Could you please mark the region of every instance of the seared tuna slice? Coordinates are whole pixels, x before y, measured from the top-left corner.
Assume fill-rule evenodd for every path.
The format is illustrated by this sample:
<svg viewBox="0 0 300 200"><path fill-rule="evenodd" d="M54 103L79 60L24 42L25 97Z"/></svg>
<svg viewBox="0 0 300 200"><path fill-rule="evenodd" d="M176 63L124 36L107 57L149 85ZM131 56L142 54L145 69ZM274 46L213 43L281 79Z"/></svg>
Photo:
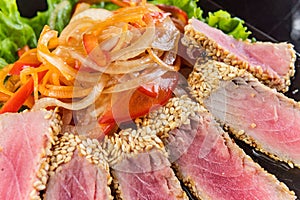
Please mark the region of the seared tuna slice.
<svg viewBox="0 0 300 200"><path fill-rule="evenodd" d="M138 127L147 125L151 131L156 132L163 140L168 153L168 157L176 170L178 175L191 190L197 198L202 199L291 199L295 199L294 193L290 191L284 184L279 182L274 176L266 172L239 148L213 119L206 109L196 103L191 99L184 95L184 96L173 98L163 107L136 121ZM160 121L165 125L165 129L155 125Z"/></svg>
<svg viewBox="0 0 300 200"><path fill-rule="evenodd" d="M178 153L183 154L173 163L178 173L178 175L191 190L196 197L200 199L222 199L226 200L231 199L248 199L281 200L296 199L295 195L282 183L277 180L273 175L269 174L265 171L248 156L230 139L228 135L219 125L208 112L202 112L191 119L191 124L182 126L170 132L167 141L168 151L171 157L176 157Z"/></svg>
<svg viewBox="0 0 300 200"><path fill-rule="evenodd" d="M203 65L196 65L188 80L195 91L194 92L200 102L204 104L207 109L223 124L228 126L231 132L238 138L255 147L261 151L276 159L300 166L300 104L296 102L262 84L250 74L246 72L219 62L210 61Z"/></svg>
<svg viewBox="0 0 300 200"><path fill-rule="evenodd" d="M109 173L109 167L107 161L107 159L103 153L104 152L98 141L89 139L82 140L76 135L65 132L63 136L59 137L52 149L53 153L50 160L50 177L45 195L45 199L53 200L52 199L58 200L73 199L87 200L96 199L112 199L111 192L109 186L112 179Z"/></svg>
<svg viewBox="0 0 300 200"><path fill-rule="evenodd" d="M84 157L78 154L78 151L76 150L73 155L72 159L68 162L57 169L55 173L50 177L45 196L45 199L53 200L51 199L60 200L72 199L89 200L99 199L103 200L108 199L112 199L108 185L109 175L108 166L96 165L91 163Z"/></svg>
<svg viewBox="0 0 300 200"><path fill-rule="evenodd" d="M290 78L294 73L294 65L296 58L295 52L292 45L287 43L278 43L276 44L268 42L257 42L253 43L246 41L237 40L221 31L195 19L191 19L188 26L185 27L185 35L193 41L194 43L199 44L205 48L209 55L215 60L224 62L227 64L240 68L246 69L253 74L259 79L271 87L280 90L286 91L290 83Z"/></svg>
<svg viewBox="0 0 300 200"><path fill-rule="evenodd" d="M39 191L44 190L48 178L47 173L49 166L48 162L49 162L50 149L52 144L53 138L57 135L60 130L60 123L59 116L54 111L34 111L36 112L13 113L0 114L0 175L1 179L0 190L0 199L14 200L25 199L39 199Z"/></svg>
<svg viewBox="0 0 300 200"><path fill-rule="evenodd" d="M144 127L143 129L133 130L130 129L124 130L110 138L106 138L106 146L111 160L110 164L112 171L114 186L118 199L134 200L139 199L155 200L160 199L189 199L182 189L179 182L170 166L165 150L164 150L162 141L156 136L154 132L152 134L146 131L150 128Z"/></svg>

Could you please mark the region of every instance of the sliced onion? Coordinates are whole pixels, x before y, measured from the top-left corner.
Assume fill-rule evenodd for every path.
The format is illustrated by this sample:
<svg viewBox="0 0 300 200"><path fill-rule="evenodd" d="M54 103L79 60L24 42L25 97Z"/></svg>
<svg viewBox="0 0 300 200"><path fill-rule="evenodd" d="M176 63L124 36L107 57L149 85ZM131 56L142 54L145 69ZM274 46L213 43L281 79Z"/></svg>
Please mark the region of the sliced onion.
<svg viewBox="0 0 300 200"><path fill-rule="evenodd" d="M59 98L79 98L87 96L91 91L93 89L91 88L76 87L70 86L66 86L48 85L48 84L44 86L43 85L39 85L39 89L38 90L42 95L50 97Z"/></svg>
<svg viewBox="0 0 300 200"><path fill-rule="evenodd" d="M115 47L119 40L120 36L121 35L116 35L118 36L113 36L109 39L105 40L104 41L99 44L101 45L99 45L102 50L106 51L110 51Z"/></svg>
<svg viewBox="0 0 300 200"><path fill-rule="evenodd" d="M82 2L83 3L78 3L76 4L74 12L72 17L73 17L78 14L84 11L85 10L89 9L90 8L90 4Z"/></svg>
<svg viewBox="0 0 300 200"><path fill-rule="evenodd" d="M40 59L45 63L49 63L50 64L56 68L64 75L67 80L71 80L72 78L76 76L76 70L71 67L67 64L61 58L54 54L50 52L47 46L50 39L58 37L57 36L57 32L52 30L47 26L45 26L41 34L37 47L37 54Z"/></svg>
<svg viewBox="0 0 300 200"><path fill-rule="evenodd" d="M174 66L171 66L166 63L160 59L158 55L156 55L155 51L154 53L152 49L147 49L147 50L149 54L157 64L161 67L166 68L164 69L174 71Z"/></svg>
<svg viewBox="0 0 300 200"><path fill-rule="evenodd" d="M77 20L81 21L84 18L89 18L95 21L103 21L107 19L109 17L113 15L113 13L112 12L105 9L97 8L89 8L75 15L71 18L70 23L72 23Z"/></svg>
<svg viewBox="0 0 300 200"><path fill-rule="evenodd" d="M161 24L163 26L159 26L159 28L156 28L155 38L152 44L151 45L152 48L161 50L165 51L169 51L173 50L174 52L174 48L178 43L180 37L180 33L172 21L168 16Z"/></svg>
<svg viewBox="0 0 300 200"><path fill-rule="evenodd" d="M129 46L118 51L110 53L112 62L113 61L120 60L126 60L137 56L146 51L147 48L149 48L153 41L155 36L155 27L153 23L151 23L146 29L143 35L137 39L137 41L133 43Z"/></svg>
<svg viewBox="0 0 300 200"><path fill-rule="evenodd" d="M35 104L32 109L34 112L34 110L38 110L49 107L54 106L62 107L71 110L80 110L86 108L95 102L96 100L101 94L105 85L106 81L103 80L97 84L92 90L90 94L84 98L78 101L74 101L71 103L66 103L54 98L50 98L48 97L39 99Z"/></svg>
<svg viewBox="0 0 300 200"><path fill-rule="evenodd" d="M146 56L139 59L132 60L126 61L117 61L111 64L105 69L105 73L112 74L124 74L131 73L143 70L147 68L150 68L155 66L155 64L154 62L150 62L152 61L150 57L148 56Z"/></svg>
<svg viewBox="0 0 300 200"><path fill-rule="evenodd" d="M142 70L151 67L152 67L156 64L153 62L151 62L151 60L150 56L144 56L138 59L123 61L117 61L109 64L108 66L104 67L99 67L93 60L88 57L85 57L74 51L70 51L70 54L74 57L75 57L81 62L82 66L95 70L101 73L111 74L113 75L130 73Z"/></svg>
<svg viewBox="0 0 300 200"><path fill-rule="evenodd" d="M132 78L128 79L128 75L123 77L126 80L118 80L121 82L111 87L104 90L103 93L115 93L124 91L137 88L138 87L143 84L145 84L154 80L158 77L162 76L166 71L158 67L155 67L153 70L145 75L142 75L136 78Z"/></svg>
<svg viewBox="0 0 300 200"><path fill-rule="evenodd" d="M87 58L82 55L77 51L76 51L69 47L59 46L58 48L53 51L53 53L58 54L59 54L60 57L72 57L82 63L82 62L86 62ZM80 70L76 72L76 80L79 81L89 82L93 83L98 82L99 79L103 74L99 72L89 72L82 70ZM93 66L97 64L93 62ZM90 67L90 68L94 69L91 67Z"/></svg>
<svg viewBox="0 0 300 200"><path fill-rule="evenodd" d="M91 106L87 108L88 113L94 118L96 118L102 114L107 110L107 107L110 107L111 103L111 95L105 94L99 97L95 103L95 106Z"/></svg>
<svg viewBox="0 0 300 200"><path fill-rule="evenodd" d="M67 25L63 30L60 35L59 40L60 45L65 45L72 44L72 46L77 46L81 45L82 40L81 42L82 35L88 28L94 25L96 23L89 19L83 19L75 21L74 22ZM74 42L75 40L76 42L76 43ZM73 40L70 39L72 38Z"/></svg>

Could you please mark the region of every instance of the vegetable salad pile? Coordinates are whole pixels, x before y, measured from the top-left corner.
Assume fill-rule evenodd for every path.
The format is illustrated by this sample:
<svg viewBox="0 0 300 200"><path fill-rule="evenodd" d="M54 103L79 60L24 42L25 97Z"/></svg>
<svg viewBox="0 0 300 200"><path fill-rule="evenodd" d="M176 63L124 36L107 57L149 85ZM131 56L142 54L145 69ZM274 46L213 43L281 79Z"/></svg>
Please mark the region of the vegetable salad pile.
<svg viewBox="0 0 300 200"><path fill-rule="evenodd" d="M104 133L108 134L117 128L119 124L144 115L157 107L164 105L172 96L178 80L178 71L182 64L182 60L177 54L180 35L189 18L194 17L204 21L210 25L219 28L228 34L241 39L247 39L250 33L243 25L243 21L237 18L233 18L226 12L221 10L214 13L209 13L205 19L202 11L194 0L162 0L134 2L115 0L108 2L88 3L69 0L48 0L48 10L39 13L32 19L21 17L15 1L1 1L0 22L1 26L0 65L3 69L0 72L0 98L1 106L0 113L17 112L25 108L35 110L57 106L72 112L76 111L78 116L77 123L86 126L92 121L97 121ZM70 117L63 124L75 123Z"/></svg>

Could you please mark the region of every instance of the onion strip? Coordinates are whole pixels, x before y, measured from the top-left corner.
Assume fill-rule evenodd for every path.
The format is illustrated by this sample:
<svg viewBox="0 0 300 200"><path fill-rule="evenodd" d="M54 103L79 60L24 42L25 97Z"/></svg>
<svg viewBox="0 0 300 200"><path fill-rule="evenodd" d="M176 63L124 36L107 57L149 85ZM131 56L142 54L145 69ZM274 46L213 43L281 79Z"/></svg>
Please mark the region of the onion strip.
<svg viewBox="0 0 300 200"><path fill-rule="evenodd" d="M126 60L137 56L146 51L146 49L150 47L155 37L155 27L153 22L152 21L148 27L147 26L143 35L137 39L137 41L133 43L128 47L115 52L111 52L110 56L112 61L119 60Z"/></svg>
<svg viewBox="0 0 300 200"><path fill-rule="evenodd" d="M152 49L148 48L147 51L153 60L160 66L166 69L167 70L169 70L174 71L175 70L174 66L171 66L167 64L163 61L154 53Z"/></svg>
<svg viewBox="0 0 300 200"><path fill-rule="evenodd" d="M34 110L38 110L52 106L56 106L65 108L71 110L80 110L86 108L95 102L96 100L101 94L105 85L105 82L108 80L101 79L101 82L100 82L95 86L93 88L89 94L89 95L82 99L78 101L74 101L71 103L66 103L54 98L47 97L39 99L35 104L32 109L34 112Z"/></svg>
<svg viewBox="0 0 300 200"><path fill-rule="evenodd" d="M133 78L127 81L124 81L117 84L104 90L103 93L115 93L124 91L137 88L138 87L143 84L145 84L152 81L166 73L166 71L165 71L160 68L156 67L153 71L150 72L145 75L142 75L136 78Z"/></svg>
<svg viewBox="0 0 300 200"><path fill-rule="evenodd" d="M143 56L140 58L132 60L122 61L116 61L110 64L106 67L98 67L98 65L92 60L81 55L74 51L70 51L70 54L75 57L81 62L83 66L99 71L99 72L113 75L118 74L123 74L130 73L142 70L150 67L154 65L156 63L151 62L151 60L150 56Z"/></svg>
<svg viewBox="0 0 300 200"><path fill-rule="evenodd" d="M37 51L38 55L45 65L46 64L48 63L55 67L64 75L67 80L71 80L72 78L76 76L76 70L71 67L62 60L61 58L54 54L50 52L48 48L47 49L47 45L50 40L50 39L58 37L57 36L57 31L50 30L50 28L46 25L42 31L40 38L38 42Z"/></svg>

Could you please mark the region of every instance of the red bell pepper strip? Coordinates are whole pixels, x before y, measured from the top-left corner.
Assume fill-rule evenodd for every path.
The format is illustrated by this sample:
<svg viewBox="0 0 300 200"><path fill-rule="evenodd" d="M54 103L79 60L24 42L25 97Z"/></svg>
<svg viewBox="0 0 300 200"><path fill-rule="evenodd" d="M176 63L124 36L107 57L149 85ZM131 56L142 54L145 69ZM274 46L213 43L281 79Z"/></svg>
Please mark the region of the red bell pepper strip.
<svg viewBox="0 0 300 200"><path fill-rule="evenodd" d="M32 77L31 77L26 84L22 85L10 98L3 106L0 110L0 114L2 114L8 112L18 112L18 111L24 103L29 97L32 93L34 89L34 81ZM38 77L39 83L41 80L45 75L47 71L43 71L38 73Z"/></svg>
<svg viewBox="0 0 300 200"><path fill-rule="evenodd" d="M28 67L32 67L36 68L36 67L40 66L41 62L38 60L37 55L37 51L36 49L32 49L30 50L25 52L20 58L20 59L15 62L12 68L9 73L11 75L20 75L20 73L24 68Z"/></svg>
<svg viewBox="0 0 300 200"><path fill-rule="evenodd" d="M114 131L117 127L117 126L116 122L111 122L113 123L107 123L99 124L101 131L106 135L108 135Z"/></svg>

